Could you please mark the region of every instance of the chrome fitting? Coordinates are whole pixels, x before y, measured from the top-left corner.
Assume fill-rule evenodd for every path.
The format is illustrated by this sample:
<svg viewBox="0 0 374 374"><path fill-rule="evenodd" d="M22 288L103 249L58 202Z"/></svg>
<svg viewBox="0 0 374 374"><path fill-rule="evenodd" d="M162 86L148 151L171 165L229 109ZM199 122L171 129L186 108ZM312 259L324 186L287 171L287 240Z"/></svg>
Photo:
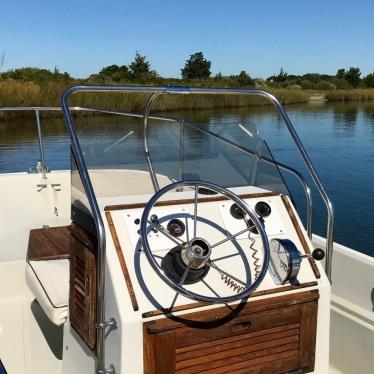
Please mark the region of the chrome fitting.
<svg viewBox="0 0 374 374"><path fill-rule="evenodd" d="M113 318L112 317L109 321L105 321L101 323L96 323L96 328L107 329L109 326L110 330L117 329L118 327L118 325L115 319Z"/></svg>
<svg viewBox="0 0 374 374"><path fill-rule="evenodd" d="M112 363L108 369L96 370L96 373L99 374L115 374L115 369L113 365L112 366Z"/></svg>

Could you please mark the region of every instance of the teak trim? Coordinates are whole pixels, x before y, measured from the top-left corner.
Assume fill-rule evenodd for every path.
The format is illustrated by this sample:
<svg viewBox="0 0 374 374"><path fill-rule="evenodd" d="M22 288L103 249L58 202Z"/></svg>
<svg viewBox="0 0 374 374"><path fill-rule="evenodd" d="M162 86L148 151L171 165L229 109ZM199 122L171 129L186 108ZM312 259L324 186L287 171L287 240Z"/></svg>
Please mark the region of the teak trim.
<svg viewBox="0 0 374 374"><path fill-rule="evenodd" d="M281 198L288 213L295 229L299 239L306 254L310 254L311 252L309 247L305 238L305 234L301 228L292 208L291 204L287 196L285 195L281 195ZM322 276L321 275L317 266L314 259L312 258L308 258L311 267L313 271L316 278L318 279Z"/></svg>
<svg viewBox="0 0 374 374"><path fill-rule="evenodd" d="M174 312L179 312L206 306L213 305L208 303L202 302L194 302L196 303L187 304L174 307L170 308L159 309L143 313L141 317L146 318L153 317L165 314L170 314ZM297 290L309 287L313 287L318 285L318 282L314 281L312 282L308 282L297 285L291 285L270 289L259 291L255 291L250 295L250 299L255 297L268 295L283 292Z"/></svg>
<svg viewBox="0 0 374 374"><path fill-rule="evenodd" d="M228 307L229 306L225 305L213 309L194 312L183 315L183 320L174 320L167 317L144 322L148 332L152 334L160 332L165 332L173 329L184 328L186 327L185 320L189 320L191 326L197 322L207 322L212 320L212 315L215 320L218 320L227 317ZM252 302L246 302L244 307L239 313L241 316L276 309L283 307L292 306L318 300L319 298L319 294L318 290L311 290L297 293L296 294L282 295L275 297L259 300Z"/></svg>
<svg viewBox="0 0 374 374"><path fill-rule="evenodd" d="M43 260L49 260L70 259L70 246L71 226L60 226L58 227L54 227L31 229L29 233L28 246L26 258L27 262Z"/></svg>
<svg viewBox="0 0 374 374"><path fill-rule="evenodd" d="M122 250L114 224L110 212L105 213L111 234L120 264L124 277L131 301L134 311L138 311L139 309L138 303L136 297L131 280Z"/></svg>
<svg viewBox="0 0 374 374"><path fill-rule="evenodd" d="M130 203L128 204L110 205L105 207L103 211L109 211L129 209L142 208L146 206L146 203ZM191 198L189 199L184 199L170 200L160 201L156 202L155 206L166 206L173 205L186 204L193 203L195 199ZM237 195L242 199L253 198L266 197L277 196L280 194L276 192L264 192L260 193L256 193L246 194ZM198 201L200 203L205 202L209 202L229 200L227 197L220 195L218 196L212 196L199 198Z"/></svg>

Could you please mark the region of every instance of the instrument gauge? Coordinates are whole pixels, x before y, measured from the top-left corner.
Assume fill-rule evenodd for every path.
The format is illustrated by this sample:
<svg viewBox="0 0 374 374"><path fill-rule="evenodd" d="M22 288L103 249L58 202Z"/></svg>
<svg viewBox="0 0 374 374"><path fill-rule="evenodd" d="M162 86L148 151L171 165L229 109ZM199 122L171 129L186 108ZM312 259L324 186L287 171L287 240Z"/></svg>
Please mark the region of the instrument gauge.
<svg viewBox="0 0 374 374"><path fill-rule="evenodd" d="M284 284L288 282L292 284L297 282L297 276L300 270L301 256L295 244L291 240L287 239L272 239L270 242L270 253L269 270L274 282L279 285Z"/></svg>

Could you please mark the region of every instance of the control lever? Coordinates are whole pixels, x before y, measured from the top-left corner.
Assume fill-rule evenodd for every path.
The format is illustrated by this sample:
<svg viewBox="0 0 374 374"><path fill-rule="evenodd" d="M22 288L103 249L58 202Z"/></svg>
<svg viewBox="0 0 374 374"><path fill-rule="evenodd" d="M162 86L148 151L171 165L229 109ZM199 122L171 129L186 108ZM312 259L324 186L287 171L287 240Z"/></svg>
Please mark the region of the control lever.
<svg viewBox="0 0 374 374"><path fill-rule="evenodd" d="M303 254L299 257L302 258L313 258L318 261L323 260L325 256L325 252L324 250L320 248L315 248L311 254Z"/></svg>

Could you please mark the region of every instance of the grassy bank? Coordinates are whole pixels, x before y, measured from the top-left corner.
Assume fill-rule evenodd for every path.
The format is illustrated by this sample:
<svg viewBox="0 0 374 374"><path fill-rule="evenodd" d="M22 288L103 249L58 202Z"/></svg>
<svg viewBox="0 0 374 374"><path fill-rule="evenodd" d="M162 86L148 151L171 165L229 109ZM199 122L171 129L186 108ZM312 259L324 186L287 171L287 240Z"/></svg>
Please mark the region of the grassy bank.
<svg viewBox="0 0 374 374"><path fill-rule="evenodd" d="M61 94L67 86L60 83L52 83L38 84L31 82L24 82L17 80L4 80L0 82L0 106L30 106L34 105L45 106L59 106ZM270 104L267 100L257 96L215 95L167 95L160 98L154 103L154 111L193 110L213 109L219 107L236 107L259 106ZM72 96L71 105L83 106L109 109L114 109L139 111L143 110L147 96L143 94L102 93L98 94L86 93L88 94L77 94ZM310 93L298 90L274 89L270 91L285 104L304 103L309 101Z"/></svg>
<svg viewBox="0 0 374 374"><path fill-rule="evenodd" d="M328 91L325 96L328 101L336 102L336 101L340 102L349 101L361 101L374 100L374 89L353 89L349 90L342 90Z"/></svg>
<svg viewBox="0 0 374 374"><path fill-rule="evenodd" d="M60 98L63 91L67 88L67 84L54 82L40 84L18 80L9 79L0 81L0 106L60 106ZM153 107L155 112L162 112L180 110L203 110L219 108L243 108L253 106L270 105L269 101L258 96L214 95L166 95L157 99ZM115 109L127 111L143 111L147 96L142 94L101 93L97 94L87 93L73 95L70 104L74 105L107 109ZM286 105L308 102L311 96L324 95L330 101L369 100L374 99L374 89L360 89L328 91L324 93L311 90L299 90L271 88L267 89ZM28 116L30 113L23 113L22 116Z"/></svg>

